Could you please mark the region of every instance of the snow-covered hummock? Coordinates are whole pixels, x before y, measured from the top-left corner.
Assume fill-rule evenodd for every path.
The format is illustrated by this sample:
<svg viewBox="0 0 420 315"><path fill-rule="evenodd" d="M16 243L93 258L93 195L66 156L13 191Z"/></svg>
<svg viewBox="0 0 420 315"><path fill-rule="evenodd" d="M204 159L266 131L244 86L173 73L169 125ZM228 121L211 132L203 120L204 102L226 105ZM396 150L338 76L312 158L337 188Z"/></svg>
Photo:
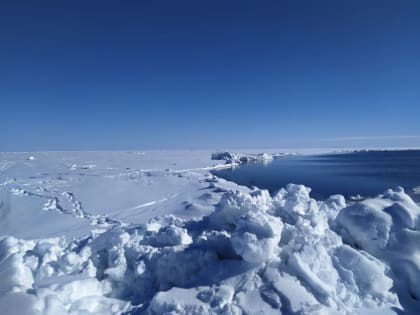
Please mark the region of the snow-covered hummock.
<svg viewBox="0 0 420 315"><path fill-rule="evenodd" d="M400 302L405 306L406 311L410 311L414 314L419 311L420 291L420 207L414 203L400 186L394 190L387 190L381 197L365 200L343 209L339 214L335 223L336 229L345 241L355 247L364 250L388 264L394 277L394 287L399 293Z"/></svg>
<svg viewBox="0 0 420 315"><path fill-rule="evenodd" d="M267 190L248 189L209 175L210 153L164 153L154 152L134 153L114 152L100 156L95 153L63 153L37 154L37 159L30 161L23 155L3 154L0 197L1 226L0 255L0 310L6 314L275 314L416 314L420 312L419 288L419 233L420 209L400 187L374 198L348 203L343 196L335 195L324 201L316 201L310 197L310 188L291 184L271 196ZM36 219L42 214L49 225Z"/></svg>

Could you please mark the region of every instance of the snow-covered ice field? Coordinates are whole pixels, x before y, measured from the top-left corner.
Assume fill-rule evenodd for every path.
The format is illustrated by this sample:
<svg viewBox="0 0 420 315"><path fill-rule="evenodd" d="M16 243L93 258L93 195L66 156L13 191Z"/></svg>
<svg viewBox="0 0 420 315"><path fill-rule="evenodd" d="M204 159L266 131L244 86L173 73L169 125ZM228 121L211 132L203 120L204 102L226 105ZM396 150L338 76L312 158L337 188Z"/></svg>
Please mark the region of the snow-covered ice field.
<svg viewBox="0 0 420 315"><path fill-rule="evenodd" d="M243 187L213 176L210 172L214 167L229 167L224 160L211 160L211 151L168 151L118 152L99 152L0 153L0 314L248 314L420 314L420 209L401 188L393 188L374 198L358 201L348 201L338 194L320 202L310 197L310 188L291 184L271 196L268 191ZM235 157L232 162L241 162Z"/></svg>

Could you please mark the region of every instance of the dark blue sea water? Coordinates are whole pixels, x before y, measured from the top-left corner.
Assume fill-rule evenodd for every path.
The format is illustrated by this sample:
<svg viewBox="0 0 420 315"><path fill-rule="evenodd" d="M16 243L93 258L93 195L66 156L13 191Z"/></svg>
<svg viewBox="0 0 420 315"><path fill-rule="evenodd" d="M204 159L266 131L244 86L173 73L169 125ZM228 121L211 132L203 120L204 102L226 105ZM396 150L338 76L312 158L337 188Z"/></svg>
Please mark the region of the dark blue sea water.
<svg viewBox="0 0 420 315"><path fill-rule="evenodd" d="M336 154L289 156L276 158L271 162L266 164L257 162L244 164L234 169L215 170L214 174L242 185L264 188L274 192L289 183L303 184L312 188L311 196L322 199L334 194L342 194L347 198L358 195L365 197L378 195L387 189L401 186L413 197L419 202L420 196L413 193L413 188L420 186L420 150L406 150L402 151L366 151Z"/></svg>

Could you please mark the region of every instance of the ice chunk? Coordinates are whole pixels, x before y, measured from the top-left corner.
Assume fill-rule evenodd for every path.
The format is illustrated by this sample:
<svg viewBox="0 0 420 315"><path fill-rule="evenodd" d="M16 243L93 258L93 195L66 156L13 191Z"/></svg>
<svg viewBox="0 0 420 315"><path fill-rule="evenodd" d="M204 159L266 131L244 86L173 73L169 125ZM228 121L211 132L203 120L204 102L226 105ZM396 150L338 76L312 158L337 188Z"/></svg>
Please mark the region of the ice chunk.
<svg viewBox="0 0 420 315"><path fill-rule="evenodd" d="M362 251L360 252L348 246L340 246L334 253L338 260L340 267L345 269L351 271L350 275L362 294L368 294L377 297L384 297L391 288L393 284L393 281L385 275L386 271L386 266L378 260Z"/></svg>
<svg viewBox="0 0 420 315"><path fill-rule="evenodd" d="M270 259L278 248L277 245L280 241L282 229L282 223L279 219L261 211L255 212L250 211L247 215L241 218L237 224L236 228L232 235L232 244L235 252L245 260L252 263L260 263Z"/></svg>
<svg viewBox="0 0 420 315"><path fill-rule="evenodd" d="M362 248L376 257L390 265L392 271L395 289L398 293L403 307L408 311L420 308L420 288L418 284L420 280L420 247L418 241L420 236L419 225L420 208L405 194L403 189L399 187L394 190L388 190L380 197L366 200L343 209L336 218L336 230L343 236L344 240L358 248ZM368 288L370 292L377 293L384 287L390 287L390 283L379 282L381 286ZM371 268L365 268L361 278L368 278L375 275L375 271Z"/></svg>

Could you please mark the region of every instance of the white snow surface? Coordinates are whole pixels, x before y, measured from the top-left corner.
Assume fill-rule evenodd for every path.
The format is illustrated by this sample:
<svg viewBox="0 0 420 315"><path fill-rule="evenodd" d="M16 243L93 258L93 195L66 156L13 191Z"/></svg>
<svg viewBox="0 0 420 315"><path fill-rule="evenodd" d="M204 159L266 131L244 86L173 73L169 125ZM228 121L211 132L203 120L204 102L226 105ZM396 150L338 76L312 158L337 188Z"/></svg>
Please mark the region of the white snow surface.
<svg viewBox="0 0 420 315"><path fill-rule="evenodd" d="M76 152L0 153L0 313L7 314L250 314L420 314L420 209L401 188L390 189L375 198L348 202L339 194L322 201L311 199L309 187L291 184L271 195L265 190L246 188L213 176L210 172L212 168L233 166L237 162L252 160L257 156L262 160L272 158L274 151L267 154L236 154L212 156L223 160L214 162L210 151L156 151L128 152Z"/></svg>

